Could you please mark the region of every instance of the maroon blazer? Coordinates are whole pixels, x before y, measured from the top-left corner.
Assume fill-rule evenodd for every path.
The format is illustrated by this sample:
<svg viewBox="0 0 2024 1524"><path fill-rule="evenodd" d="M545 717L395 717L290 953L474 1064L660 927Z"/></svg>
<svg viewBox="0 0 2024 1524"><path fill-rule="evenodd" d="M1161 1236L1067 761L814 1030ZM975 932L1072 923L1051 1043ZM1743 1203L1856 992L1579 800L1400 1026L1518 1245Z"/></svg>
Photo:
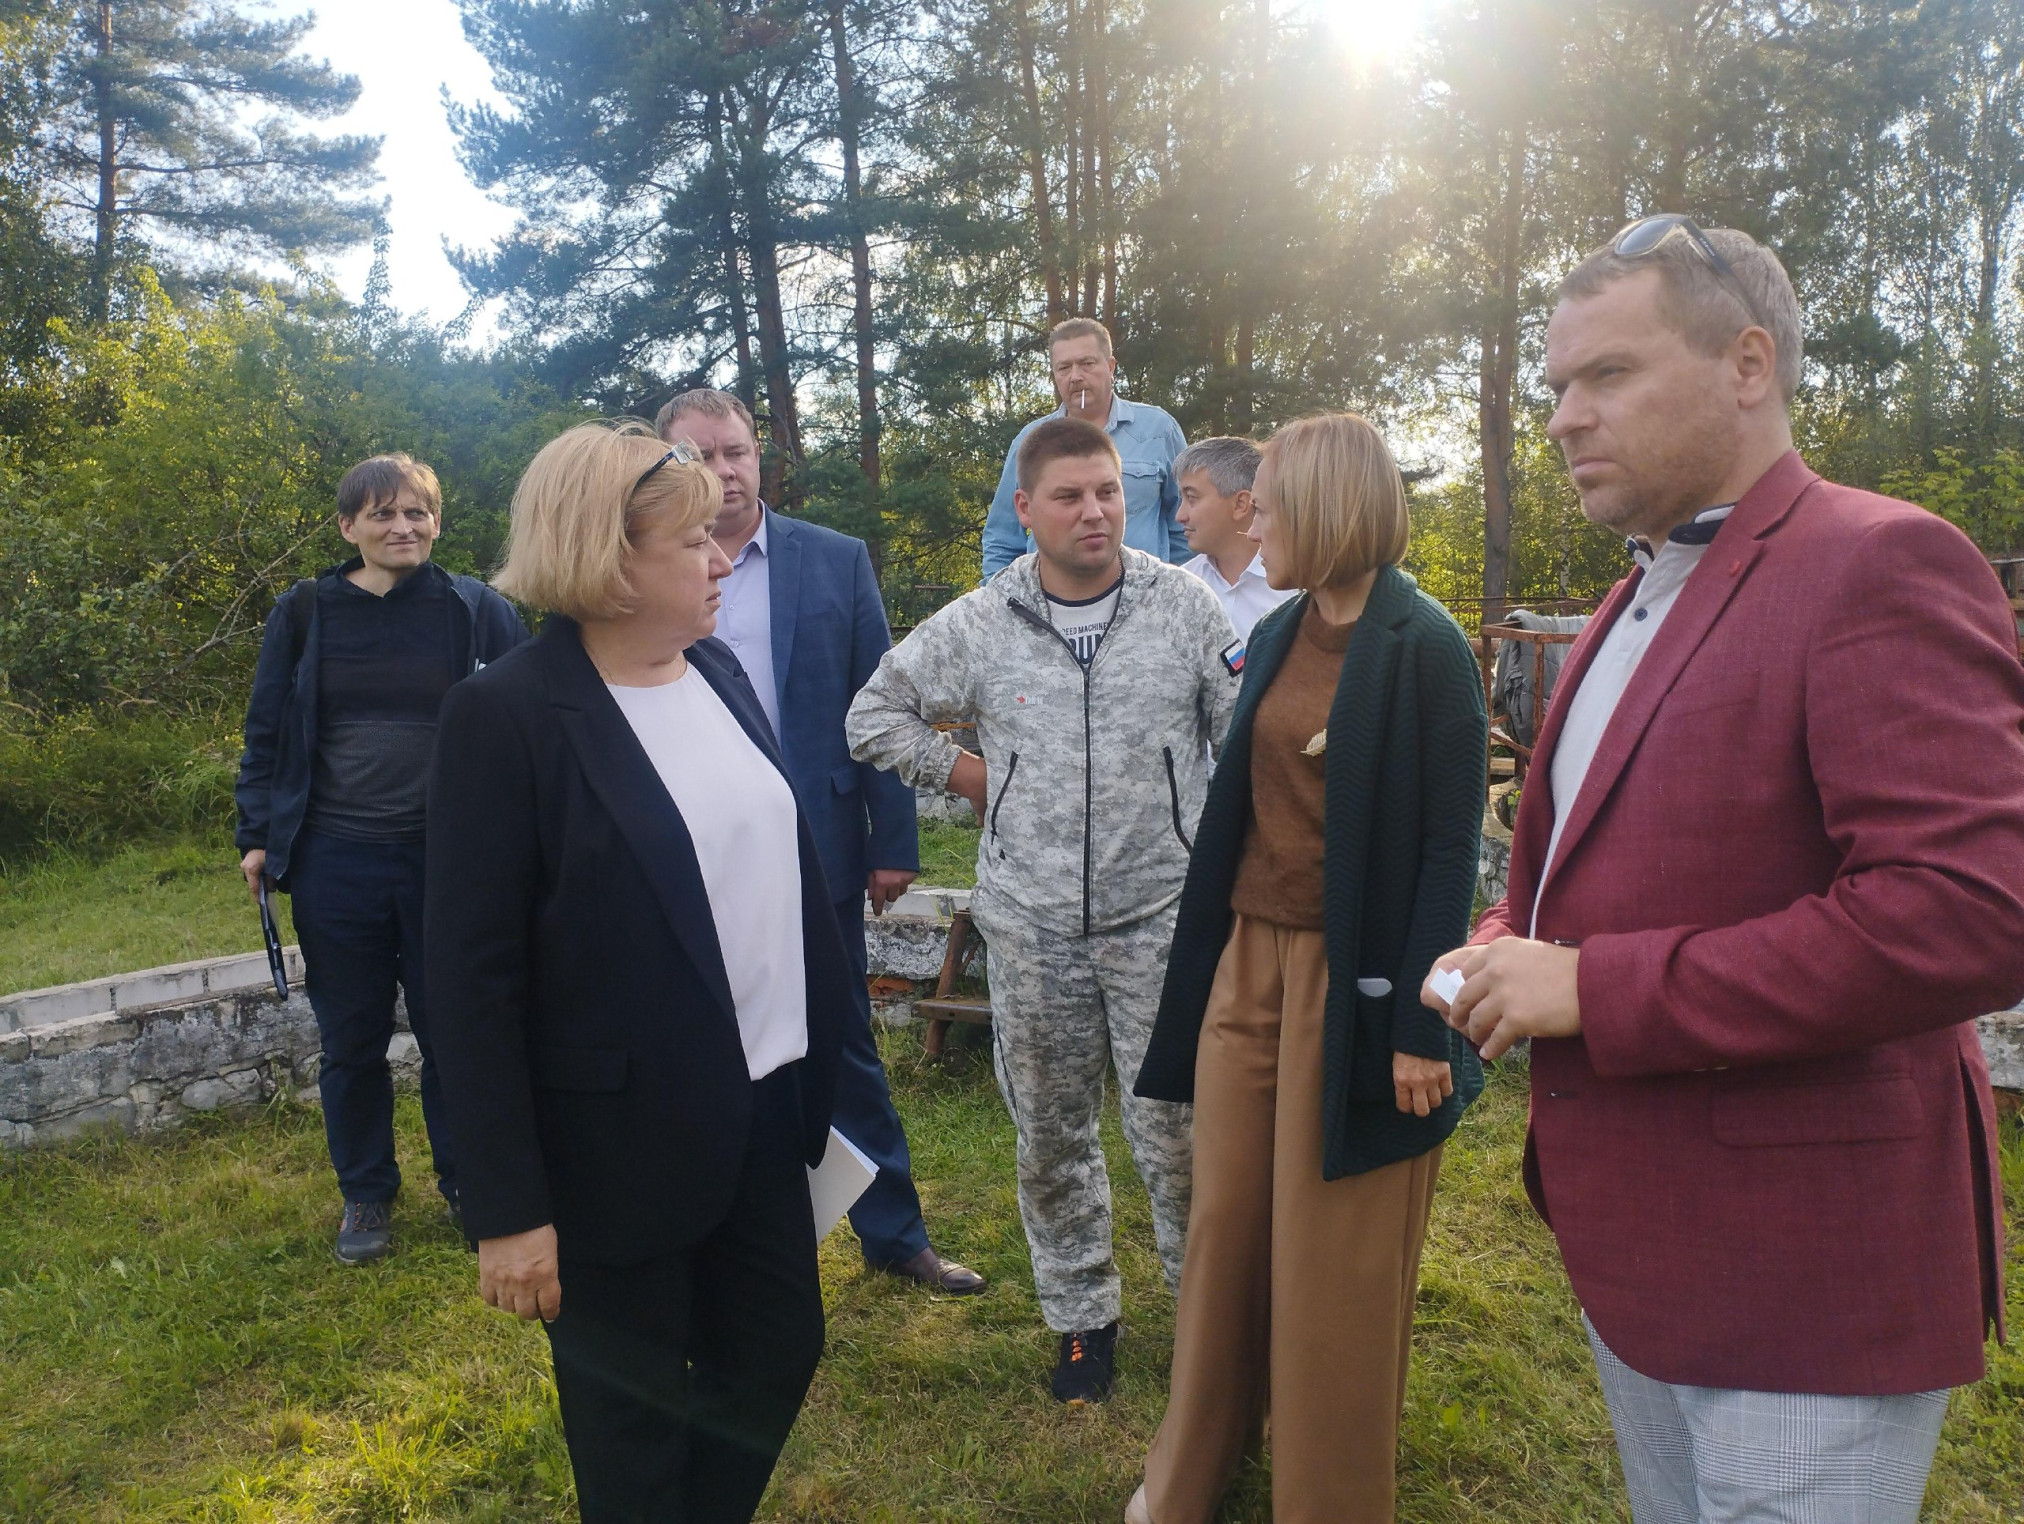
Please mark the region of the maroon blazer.
<svg viewBox="0 0 2024 1524"><path fill-rule="evenodd" d="M1952 1387L1983 1375L1985 1328L2002 1333L2000 1208L1992 1092L1971 1019L2024 993L2024 684L2013 617L1991 568L1960 531L1916 506L1821 481L1794 452L1768 470L1725 521L1633 676L1576 798L1542 897L1538 880L1555 816L1549 768L1568 702L1641 574L1619 583L1571 651L1522 796L1506 899L1485 912L1473 940L1527 934L1538 897L1538 937L1578 945L1582 1036L1533 1043L1527 1192L1556 1235L1576 1294L1605 1343L1635 1371L1672 1383L1787 1392L1876 1395Z"/></svg>

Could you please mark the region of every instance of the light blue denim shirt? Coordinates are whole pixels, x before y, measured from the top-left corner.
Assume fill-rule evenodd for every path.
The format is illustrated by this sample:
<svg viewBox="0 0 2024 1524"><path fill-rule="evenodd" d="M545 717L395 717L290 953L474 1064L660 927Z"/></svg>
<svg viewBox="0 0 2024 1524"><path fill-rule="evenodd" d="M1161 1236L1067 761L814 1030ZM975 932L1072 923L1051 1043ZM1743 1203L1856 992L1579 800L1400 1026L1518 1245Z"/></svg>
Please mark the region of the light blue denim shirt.
<svg viewBox="0 0 2024 1524"><path fill-rule="evenodd" d="M1171 562L1185 562L1191 555L1185 532L1175 519L1180 496L1172 474L1173 462L1186 447L1185 437L1175 418L1159 407L1114 396L1106 427L1121 457L1126 513L1124 544ZM1041 423L1066 416L1061 408L1024 426L1009 448L982 535L982 570L985 581L1032 547L1028 536L1019 523L1013 499L1018 451L1030 432Z"/></svg>

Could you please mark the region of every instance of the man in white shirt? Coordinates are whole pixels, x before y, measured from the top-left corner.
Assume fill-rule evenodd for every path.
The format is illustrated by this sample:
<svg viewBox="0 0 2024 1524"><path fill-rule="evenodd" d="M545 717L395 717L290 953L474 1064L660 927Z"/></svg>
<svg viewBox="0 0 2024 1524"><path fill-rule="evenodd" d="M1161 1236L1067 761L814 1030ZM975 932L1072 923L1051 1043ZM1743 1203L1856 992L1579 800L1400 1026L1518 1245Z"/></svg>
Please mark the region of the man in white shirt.
<svg viewBox="0 0 2024 1524"><path fill-rule="evenodd" d="M1173 475L1180 491L1177 519L1185 531L1189 548L1198 553L1183 566L1214 590L1240 640L1246 640L1255 622L1277 605L1297 595L1298 589L1274 589L1269 585L1258 546L1247 535L1253 512L1251 488L1260 458L1259 448L1249 440L1219 435L1188 446L1173 463Z"/></svg>

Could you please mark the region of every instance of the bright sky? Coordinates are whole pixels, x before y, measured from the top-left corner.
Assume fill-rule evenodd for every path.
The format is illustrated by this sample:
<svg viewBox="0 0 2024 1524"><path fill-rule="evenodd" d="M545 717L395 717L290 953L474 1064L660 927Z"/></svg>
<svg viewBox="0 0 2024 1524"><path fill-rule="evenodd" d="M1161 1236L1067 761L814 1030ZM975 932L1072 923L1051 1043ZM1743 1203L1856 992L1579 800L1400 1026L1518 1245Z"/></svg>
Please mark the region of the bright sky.
<svg viewBox="0 0 2024 1524"><path fill-rule="evenodd" d="M1407 49L1417 38L1426 21L1430 0L1303 0L1297 8L1323 19L1352 55L1369 64L1385 64Z"/></svg>
<svg viewBox="0 0 2024 1524"><path fill-rule="evenodd" d="M389 268L395 305L444 323L463 310L468 297L443 251L443 242L478 248L512 226L512 212L487 198L470 182L458 161L442 98L444 87L461 104L494 98L487 65L464 37L455 0L261 0L247 9L288 16L313 11L319 23L305 42L305 51L360 79L363 94L351 114L317 129L382 135L380 194L389 198ZM342 289L355 299L363 292L372 260L370 248L360 248L334 262L333 273ZM482 336L488 325L480 321L473 336Z"/></svg>
<svg viewBox="0 0 2024 1524"><path fill-rule="evenodd" d="M463 35L456 0L255 0L248 8L286 16L314 10L318 22L305 51L360 79L364 90L353 113L326 128L382 135L380 192L390 200L390 271L395 305L444 323L462 311L468 297L443 251L444 241L477 248L511 228L513 214L474 187L458 162L443 103L444 88L460 103L494 99L487 66ZM1352 55L1376 65L1388 62L1414 42L1431 0L1295 0L1287 9L1322 17ZM371 264L371 250L362 247L334 262L333 273L342 289L354 298L362 294ZM491 325L481 320L473 336L484 337Z"/></svg>

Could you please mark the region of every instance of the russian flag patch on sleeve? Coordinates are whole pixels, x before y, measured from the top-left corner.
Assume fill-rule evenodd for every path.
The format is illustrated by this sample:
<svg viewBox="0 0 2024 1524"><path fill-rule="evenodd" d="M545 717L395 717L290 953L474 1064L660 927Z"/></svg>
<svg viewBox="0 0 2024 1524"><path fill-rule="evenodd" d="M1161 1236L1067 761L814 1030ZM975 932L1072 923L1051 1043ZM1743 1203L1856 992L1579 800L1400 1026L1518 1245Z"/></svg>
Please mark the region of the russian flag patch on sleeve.
<svg viewBox="0 0 2024 1524"><path fill-rule="evenodd" d="M1223 663L1232 675L1241 675L1244 666L1246 647L1244 639L1239 637L1224 647L1219 654Z"/></svg>

